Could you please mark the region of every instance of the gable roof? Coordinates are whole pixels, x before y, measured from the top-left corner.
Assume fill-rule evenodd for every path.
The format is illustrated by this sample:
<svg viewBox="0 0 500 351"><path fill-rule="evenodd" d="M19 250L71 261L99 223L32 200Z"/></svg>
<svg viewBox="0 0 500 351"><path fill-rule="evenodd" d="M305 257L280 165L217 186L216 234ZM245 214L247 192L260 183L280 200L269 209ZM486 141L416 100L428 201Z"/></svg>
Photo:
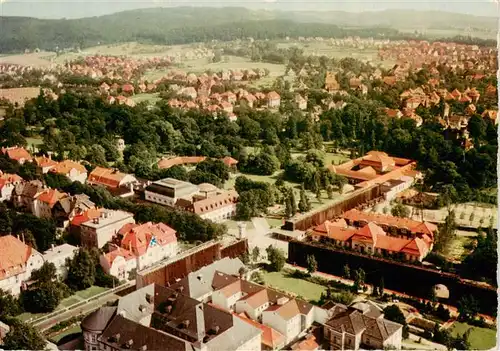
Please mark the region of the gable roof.
<svg viewBox="0 0 500 351"><path fill-rule="evenodd" d="M57 162L48 157L44 156L40 156L42 157L35 157L35 161L39 167L45 168L46 167L52 167L58 164L57 163Z"/></svg>
<svg viewBox="0 0 500 351"><path fill-rule="evenodd" d="M127 249L137 256L144 255L154 239L157 245L164 246L177 241L175 230L163 223L156 223L148 222L142 225L134 224L126 224L127 231L121 241L121 247Z"/></svg>
<svg viewBox="0 0 500 351"><path fill-rule="evenodd" d="M251 319L244 313L236 314L236 316L245 322L261 330L262 332L261 339L261 343L273 349L274 349L281 345L284 345L285 341L285 337L279 332L269 326L261 324Z"/></svg>
<svg viewBox="0 0 500 351"><path fill-rule="evenodd" d="M19 162L21 160L31 161L32 157L28 151L24 148L15 146L16 147L8 147L6 148L2 147L1 151L11 159Z"/></svg>
<svg viewBox="0 0 500 351"><path fill-rule="evenodd" d="M131 175L120 172L120 171L116 170L107 168L100 167L98 166L91 172L88 179L90 182L112 187L120 187L121 183L126 177Z"/></svg>
<svg viewBox="0 0 500 351"><path fill-rule="evenodd" d="M0 236L0 281L23 272L25 271L25 266L32 253L36 251L12 235L8 235L4 236Z"/></svg>
<svg viewBox="0 0 500 351"><path fill-rule="evenodd" d="M223 191L217 195L213 196L200 200L196 201L189 206L189 210L199 215L212 212L224 207L231 205L237 202L239 195L235 190L230 190L228 191Z"/></svg>
<svg viewBox="0 0 500 351"><path fill-rule="evenodd" d="M38 201L43 202L47 204L51 207L52 207L61 199L68 196L68 194L59 192L57 189L48 189L39 195L37 198Z"/></svg>
<svg viewBox="0 0 500 351"><path fill-rule="evenodd" d="M58 163L49 171L56 173L66 175L68 175L71 171L73 169L77 170L80 173L87 173L87 171L85 167L79 163L71 160L65 160L63 161Z"/></svg>

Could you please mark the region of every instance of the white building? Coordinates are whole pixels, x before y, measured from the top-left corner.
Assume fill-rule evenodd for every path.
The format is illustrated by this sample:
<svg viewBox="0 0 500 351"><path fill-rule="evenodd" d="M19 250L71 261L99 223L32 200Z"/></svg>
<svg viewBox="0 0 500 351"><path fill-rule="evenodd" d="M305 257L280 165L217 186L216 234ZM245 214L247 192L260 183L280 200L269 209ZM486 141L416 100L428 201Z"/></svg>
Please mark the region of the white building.
<svg viewBox="0 0 500 351"><path fill-rule="evenodd" d="M57 270L57 273L60 278L65 279L67 275L67 271L66 260L69 259L73 259L73 258L78 250L78 248L74 246L65 243L61 245L57 246L52 245L51 249L48 250L43 253L43 258L45 262L49 262L54 264Z"/></svg>
<svg viewBox="0 0 500 351"><path fill-rule="evenodd" d="M154 182L145 188L145 199L148 201L167 206L174 207L179 199L188 199L198 192L198 187L191 183L182 181L172 178L167 178Z"/></svg>
<svg viewBox="0 0 500 351"><path fill-rule="evenodd" d="M80 226L80 232L82 245L85 247L93 247L102 248L106 243L112 239L125 224L131 223L135 223L132 213L116 210L102 209L99 216L83 223Z"/></svg>
<svg viewBox="0 0 500 351"><path fill-rule="evenodd" d="M85 167L79 163L70 160L66 160L56 164L55 166L50 169L50 173L51 172L59 174L64 175L69 178L73 182L78 181L83 184L85 183L87 179L88 173Z"/></svg>
<svg viewBox="0 0 500 351"><path fill-rule="evenodd" d="M120 279L128 279L128 274L134 269L139 271L151 266L176 255L178 250L176 234L175 230L162 223L154 224L149 222L141 225L133 224L126 224L117 234L121 241L120 247L117 247L108 253L101 256L100 261L101 265L106 273L110 274Z"/></svg>
<svg viewBox="0 0 500 351"><path fill-rule="evenodd" d="M17 238L11 235L7 235L5 236L0 236L0 289L13 294L14 295L18 295L21 290L22 284L30 278L32 271L40 268L44 262L43 256L37 251L33 249Z"/></svg>
<svg viewBox="0 0 500 351"><path fill-rule="evenodd" d="M24 181L21 177L15 174L10 174L4 173L0 171L0 202L6 201L10 201L12 196L13 191L16 185Z"/></svg>
<svg viewBox="0 0 500 351"><path fill-rule="evenodd" d="M412 187L414 183L415 179L409 176L403 176L398 179L393 179L386 182L381 185L381 190L384 194L384 196L387 201L391 201L400 193Z"/></svg>

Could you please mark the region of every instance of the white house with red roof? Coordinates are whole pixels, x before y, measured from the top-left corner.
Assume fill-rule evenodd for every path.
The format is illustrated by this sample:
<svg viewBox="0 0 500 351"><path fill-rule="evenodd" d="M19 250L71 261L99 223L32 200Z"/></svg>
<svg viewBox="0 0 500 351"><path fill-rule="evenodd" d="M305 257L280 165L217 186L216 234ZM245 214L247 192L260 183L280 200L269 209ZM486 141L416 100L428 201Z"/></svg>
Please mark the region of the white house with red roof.
<svg viewBox="0 0 500 351"><path fill-rule="evenodd" d="M2 147L1 150L2 154L6 155L9 159L17 161L19 164L23 164L25 162L30 162L32 161L32 157L28 151L23 147L13 146L15 147L5 147L7 148Z"/></svg>
<svg viewBox="0 0 500 351"><path fill-rule="evenodd" d="M120 279L126 279L130 271L134 269L138 271L154 265L163 260L167 259L176 255L178 250L176 234L176 231L163 223L155 223L150 222L139 225L130 223L125 225L118 231L117 236L120 240L120 244L108 253L101 256L100 261L103 268L106 272Z"/></svg>
<svg viewBox="0 0 500 351"><path fill-rule="evenodd" d="M81 184L85 183L88 175L87 170L84 166L77 162L70 160L65 160L58 163L50 169L50 173L51 172L63 175L69 178L73 182L78 180Z"/></svg>
<svg viewBox="0 0 500 351"><path fill-rule="evenodd" d="M21 240L11 235L4 236L0 236L0 289L17 296L21 291L22 284L29 279L33 270L38 269L43 265L44 260L42 254L27 245Z"/></svg>
<svg viewBox="0 0 500 351"><path fill-rule="evenodd" d="M13 174L4 173L0 170L0 202L6 201L10 201L11 199L12 193L16 185L21 183L23 180L19 175Z"/></svg>
<svg viewBox="0 0 500 351"><path fill-rule="evenodd" d="M36 217L47 218L52 218L52 210L56 203L60 200L64 198L69 196L68 194L59 192L57 189L47 189L42 192L38 194L34 200L33 213Z"/></svg>
<svg viewBox="0 0 500 351"><path fill-rule="evenodd" d="M51 156L49 154L49 157L43 156L39 157L35 157L35 161L39 168L40 167L42 169L42 173L44 174L48 173L50 169L52 169L56 164L57 166L57 161L52 160Z"/></svg>

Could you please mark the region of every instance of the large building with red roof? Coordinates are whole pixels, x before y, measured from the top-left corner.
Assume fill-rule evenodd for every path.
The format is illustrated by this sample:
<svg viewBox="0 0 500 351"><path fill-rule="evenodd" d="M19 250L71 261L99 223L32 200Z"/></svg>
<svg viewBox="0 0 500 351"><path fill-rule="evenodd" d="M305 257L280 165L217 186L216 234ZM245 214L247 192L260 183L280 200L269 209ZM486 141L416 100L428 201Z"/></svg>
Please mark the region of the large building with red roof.
<svg viewBox="0 0 500 351"><path fill-rule="evenodd" d="M151 266L176 255L178 250L176 234L175 230L163 223L153 223L149 222L140 225L133 223L126 224L117 232L116 237L117 245L113 245L109 253L102 255L100 259L101 265L106 273L113 275L120 279L127 279L130 271L134 269L138 271Z"/></svg>
<svg viewBox="0 0 500 351"><path fill-rule="evenodd" d="M5 147L7 148L2 147L1 150L2 154L6 155L9 159L16 161L20 164L22 164L25 162L30 162L32 161L32 157L28 151L23 147L13 146L15 147Z"/></svg>
<svg viewBox="0 0 500 351"><path fill-rule="evenodd" d="M416 163L408 159L393 157L383 152L377 151L370 151L364 156L347 162L340 165L331 165L328 167L331 171L348 179L349 183L353 184L358 188L364 188L376 184L383 184L395 180L400 180L405 177L417 178L421 176L420 172L415 171Z"/></svg>
<svg viewBox="0 0 500 351"><path fill-rule="evenodd" d="M395 256L403 258L409 261L422 261L432 249L434 241L434 234L437 230L436 226L427 222L419 222L408 219L372 213L368 213L355 210L351 210L343 214L342 218L336 221L327 221L315 227L308 234L313 241L324 241L337 245L347 247L365 254L378 254L386 256Z"/></svg>

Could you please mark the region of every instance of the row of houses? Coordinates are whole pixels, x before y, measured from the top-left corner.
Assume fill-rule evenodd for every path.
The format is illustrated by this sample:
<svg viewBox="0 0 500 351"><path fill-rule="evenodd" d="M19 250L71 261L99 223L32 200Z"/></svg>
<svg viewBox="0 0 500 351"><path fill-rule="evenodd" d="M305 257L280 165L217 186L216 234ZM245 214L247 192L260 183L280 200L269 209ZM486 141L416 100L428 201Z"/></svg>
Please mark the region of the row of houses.
<svg viewBox="0 0 500 351"><path fill-rule="evenodd" d="M388 347L401 348L402 326L385 319L381 308L370 302L359 302L350 306L335 304L320 308L300 299L248 281L243 265L239 259L224 258L189 274L167 288L153 283L119 299L117 307L104 307L86 317L81 324L86 350L118 350L129 344L141 349L241 350L277 350L281 349L304 350L322 350L321 345L333 349L357 349L367 347L382 349Z"/></svg>

